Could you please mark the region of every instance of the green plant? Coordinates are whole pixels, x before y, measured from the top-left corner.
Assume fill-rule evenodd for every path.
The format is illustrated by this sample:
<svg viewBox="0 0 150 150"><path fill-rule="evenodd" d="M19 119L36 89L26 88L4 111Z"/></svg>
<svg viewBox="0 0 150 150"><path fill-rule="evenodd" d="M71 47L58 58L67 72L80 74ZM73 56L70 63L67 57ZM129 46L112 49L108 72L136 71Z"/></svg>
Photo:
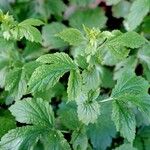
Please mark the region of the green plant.
<svg viewBox="0 0 150 150"><path fill-rule="evenodd" d="M149 126L150 122L150 97L149 93L150 83L150 44L148 40L148 34L140 24L149 11L150 7L149 0L136 0L131 4L130 2L118 0L106 0L106 5L112 5L113 15L119 17L124 17L124 26L127 31L121 30L104 30L106 23L106 17L103 11L98 8L76 11L69 19L70 28L59 22L55 22L47 24L50 15L54 15L58 20L62 20L62 14L65 10L66 6L61 0L54 2L50 0L46 2L41 1L40 15L35 13L33 16L38 19L29 18L22 21L16 19L8 13L0 12L1 31L0 34L0 86L2 90L0 97L0 104L8 106L7 110L1 108L0 121L0 135L1 139L0 144L0 149L5 150L67 150L71 149L78 150L104 150L108 148L119 150L131 150L142 149L142 142L146 143L145 148L148 149L150 135L145 133L150 132ZM88 0L82 3L76 0L70 0L73 5L75 2L78 7L85 7L93 2ZM132 5L128 15L121 11L123 3L126 5ZM116 146L111 145L113 138L120 138L124 138L124 141ZM143 68L143 72L138 75L136 70L139 63ZM46 8L46 3L52 4L53 8ZM66 48L70 50L69 53L65 52ZM31 3L27 1L23 1L24 4ZM19 44L26 45L20 48ZM99 20L94 16L100 16ZM18 6L19 11L23 10ZM134 15L138 16L133 20ZM143 10L140 14L138 10ZM42 25L42 35L40 30ZM51 52L53 49L58 51Z"/></svg>

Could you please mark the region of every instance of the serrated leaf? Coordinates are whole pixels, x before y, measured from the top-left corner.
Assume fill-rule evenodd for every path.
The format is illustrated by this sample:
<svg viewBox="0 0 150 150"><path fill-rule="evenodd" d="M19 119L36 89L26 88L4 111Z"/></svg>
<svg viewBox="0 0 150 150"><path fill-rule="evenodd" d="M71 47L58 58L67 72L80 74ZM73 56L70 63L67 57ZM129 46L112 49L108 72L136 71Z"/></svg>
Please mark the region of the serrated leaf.
<svg viewBox="0 0 150 150"><path fill-rule="evenodd" d="M111 145L112 139L113 138L115 137L116 131L114 124L111 119L111 107L113 106L108 103L101 105L101 114L98 118L96 123L94 124L89 125L88 128L87 132L91 142L95 150L104 150Z"/></svg>
<svg viewBox="0 0 150 150"><path fill-rule="evenodd" d="M126 138L128 139L128 141L132 142L134 140L135 136L135 131L136 125L135 116L134 114L127 105L126 102L122 101L115 101L114 103L113 101L112 119L114 122L116 126L117 131L120 131L121 135Z"/></svg>
<svg viewBox="0 0 150 150"><path fill-rule="evenodd" d="M40 20L32 18L29 19L27 19L23 21L19 24L19 25L23 26L21 25L25 26L23 25L27 26L25 25L34 26L39 26L45 24Z"/></svg>
<svg viewBox="0 0 150 150"><path fill-rule="evenodd" d="M49 47L50 49L55 48L63 48L67 46L68 44L58 37L55 35L57 34L63 30L66 29L66 26L60 23L56 22L52 22L51 24L47 25L46 25L42 28L42 32L43 44L45 47Z"/></svg>
<svg viewBox="0 0 150 150"><path fill-rule="evenodd" d="M84 25L91 28L94 27L100 28L100 29L104 27L107 19L104 14L104 11L101 9L97 8L92 10L88 9L83 11L79 11L79 10L72 15L69 19L69 22L70 26L74 27L75 28L83 30L81 29L83 29L83 25ZM97 19L98 18L100 19Z"/></svg>
<svg viewBox="0 0 150 150"><path fill-rule="evenodd" d="M90 123L94 123L96 122L98 117L100 114L100 107L99 103L95 100L97 97L97 95L98 91L95 96L95 93L92 93L93 96L88 96L91 94L89 93L88 95L83 93L79 95L79 97L77 99L77 111L79 120L83 122L84 124L88 125Z"/></svg>
<svg viewBox="0 0 150 150"><path fill-rule="evenodd" d="M82 81L81 76L79 72L79 70L75 70L77 71L71 71L70 74L68 82L67 92L68 94L68 101L75 100L77 98L81 91Z"/></svg>
<svg viewBox="0 0 150 150"><path fill-rule="evenodd" d="M54 130L56 131L52 131L47 134L47 136L45 136L43 143L44 143L45 149L46 150L71 150L70 146L66 139L65 139L63 135L59 130Z"/></svg>
<svg viewBox="0 0 150 150"><path fill-rule="evenodd" d="M41 134L43 134L45 129L43 129L39 127L38 128L36 127L29 126L25 126L23 127L19 127L15 129L11 130L6 134L3 136L0 142L0 146L2 149L3 150L21 150L19 149L24 150L29 150L34 147L34 145L40 137Z"/></svg>
<svg viewBox="0 0 150 150"><path fill-rule="evenodd" d="M143 38L145 37L140 36L138 33L131 31L129 32L127 32L119 36L118 36L110 41L108 44L108 45L113 46L118 45L130 48L138 48L146 42L147 41Z"/></svg>
<svg viewBox="0 0 150 150"><path fill-rule="evenodd" d="M129 14L128 14L124 23L126 29L129 31L136 29L140 24L148 12L149 12L150 8L150 4L149 0L135 0L131 6L131 8Z"/></svg>
<svg viewBox="0 0 150 150"><path fill-rule="evenodd" d="M6 77L5 88L6 91L9 91L11 97L15 99L15 100L19 100L26 92L27 88L27 84L25 79L25 75L22 69L23 68L14 68L13 70L9 71Z"/></svg>
<svg viewBox="0 0 150 150"><path fill-rule="evenodd" d="M76 150L87 150L88 146L88 140L86 132L87 131L83 128L83 129L78 130L80 131L77 130L76 132L76 130L72 133L71 138L71 144L73 145L73 149Z"/></svg>
<svg viewBox="0 0 150 150"><path fill-rule="evenodd" d="M54 115L51 107L48 102L44 101L41 99L34 99L29 98L25 99L21 100L23 101L18 101L13 105L9 108L9 109L18 122L24 123L37 125L40 126L47 126L47 128L52 127L53 127L54 123Z"/></svg>
<svg viewBox="0 0 150 150"><path fill-rule="evenodd" d="M84 38L82 34L79 30L73 28L70 28L66 29L61 32L57 34L57 36L64 40L64 41L69 43L71 45L76 46L80 44L84 41Z"/></svg>
<svg viewBox="0 0 150 150"><path fill-rule="evenodd" d="M85 91L88 91L92 89L93 90L98 88L100 84L100 80L101 82L100 77L100 73L97 67L94 67L89 70L84 70L82 73L83 85L82 89Z"/></svg>
<svg viewBox="0 0 150 150"><path fill-rule="evenodd" d="M138 77L129 71L128 72L124 72L124 76L123 76L119 79L118 80L117 84L113 90L111 96L112 97L113 97L115 101L113 103L113 109L112 118L116 126L117 130L121 132L122 135L130 141L134 141L133 140L135 136L135 130L136 126L135 119L135 114L134 114L132 109L132 105L137 107L142 110L139 111L146 113L144 114L149 114L150 102L150 98L146 98L148 94L147 94L149 86L148 82L141 77Z"/></svg>
<svg viewBox="0 0 150 150"><path fill-rule="evenodd" d="M45 64L50 64L59 65L64 69L71 69L69 70L73 69L72 70L77 68L76 64L75 64L71 58L70 58L68 54L62 52L58 53L57 52L53 54L49 54L43 55L37 59L37 61Z"/></svg>

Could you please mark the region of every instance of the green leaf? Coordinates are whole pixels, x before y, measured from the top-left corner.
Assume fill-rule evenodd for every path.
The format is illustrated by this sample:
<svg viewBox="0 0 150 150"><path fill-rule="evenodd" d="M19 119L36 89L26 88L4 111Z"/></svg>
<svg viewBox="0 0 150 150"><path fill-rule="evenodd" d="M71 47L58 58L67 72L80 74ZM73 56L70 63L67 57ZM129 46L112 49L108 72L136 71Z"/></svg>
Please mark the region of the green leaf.
<svg viewBox="0 0 150 150"><path fill-rule="evenodd" d="M44 91L46 87L46 89L48 89L53 87L65 73L69 71L69 67L67 65L67 68L63 68L59 65L43 65L41 66L36 69L35 70L32 75L28 83L29 87L29 91L30 90L33 92L38 91L42 91L40 90Z"/></svg>
<svg viewBox="0 0 150 150"><path fill-rule="evenodd" d="M116 150L139 150L135 148L130 144L124 144L120 146L115 149Z"/></svg>
<svg viewBox="0 0 150 150"><path fill-rule="evenodd" d="M131 109L130 111L129 105L128 107L126 103L127 102L121 101L114 101L113 104L112 116L112 120L113 120L116 126L117 131L120 131L121 135L126 138L128 139L128 141L132 142L134 140L135 136L135 131L136 125L135 116Z"/></svg>
<svg viewBox="0 0 150 150"><path fill-rule="evenodd" d="M55 130L55 131L48 132L48 133L45 137L43 142L45 147L45 150L71 150L70 146L66 139L65 139L63 135L59 130Z"/></svg>
<svg viewBox="0 0 150 150"><path fill-rule="evenodd" d="M100 28L100 29L104 27L107 19L104 14L104 11L101 9L98 8L94 9L89 9L82 11L79 10L72 15L69 19L69 22L70 26L71 26L78 29L83 30L83 25L84 25L91 28L95 27ZM100 19L97 19L98 18Z"/></svg>
<svg viewBox="0 0 150 150"><path fill-rule="evenodd" d="M80 125L81 127L81 122L79 122L77 114L77 110L76 105L74 102L68 102L70 103L65 104L67 103L61 103L60 107L58 111L58 114L60 118L60 120L63 126L64 126L68 129L72 130L76 130Z"/></svg>
<svg viewBox="0 0 150 150"><path fill-rule="evenodd" d="M138 53L138 57L140 60L140 61L142 64L144 68L144 73L147 77L147 79L149 79L149 75L148 77L147 72L149 72L150 70L150 53L149 48L150 50L150 44L147 44L145 45L140 49Z"/></svg>
<svg viewBox="0 0 150 150"><path fill-rule="evenodd" d="M82 129L78 130L80 131L76 130L78 131L75 130L72 134L71 139L71 144L73 145L73 149L76 150L87 150L88 146L88 140L85 128Z"/></svg>
<svg viewBox="0 0 150 150"><path fill-rule="evenodd" d="M138 133L135 140L133 146L134 144L134 148L135 146L138 150L142 150L144 147L145 150L149 150L150 140L150 127L148 126L146 126L142 128Z"/></svg>
<svg viewBox="0 0 150 150"><path fill-rule="evenodd" d="M94 92L86 94L83 93L78 96L77 101L77 111L79 120L83 122L84 124L88 125L90 123L94 123L96 122L98 117L100 114L100 107L99 103L95 100L97 97L99 93L97 90L96 92Z"/></svg>
<svg viewBox="0 0 150 150"><path fill-rule="evenodd" d="M116 134L116 130L114 124L111 119L111 107L113 106L108 103L105 104L102 104L101 109L101 114L98 118L96 123L94 124L89 125L88 128L87 132L88 136L89 137L94 149L97 150L104 150L111 145L112 141L112 138L114 138Z"/></svg>
<svg viewBox="0 0 150 150"><path fill-rule="evenodd" d="M100 73L98 69L98 67L93 67L89 70L84 70L82 73L83 83L83 87L82 87L84 91L88 91L92 89L93 90L97 89L99 87L100 83L100 74L98 73Z"/></svg>
<svg viewBox="0 0 150 150"><path fill-rule="evenodd" d="M48 102L44 101L41 99L34 99L28 98L26 99L21 100L23 101L18 101L13 105L9 108L9 109L18 122L24 123L37 125L40 126L47 126L47 128L53 127L54 123L54 115L51 107Z"/></svg>
<svg viewBox="0 0 150 150"><path fill-rule="evenodd" d="M131 31L132 32L127 32L118 36L117 37L113 39L109 42L108 43L109 46L113 46L118 45L130 48L138 48L143 45L146 41L144 38L145 37L140 36L138 33Z"/></svg>
<svg viewBox="0 0 150 150"><path fill-rule="evenodd" d="M30 26L39 26L45 24L40 20L32 18L29 19L27 19L21 22L19 25L23 26L27 26L25 25Z"/></svg>
<svg viewBox="0 0 150 150"><path fill-rule="evenodd" d="M35 27L23 24L24 25L20 25L19 28L18 34L17 31L16 32L15 30L16 34L20 35L20 39L22 39L24 37L28 40L32 42L42 43L42 37L40 31L36 28Z"/></svg>
<svg viewBox="0 0 150 150"><path fill-rule="evenodd" d="M37 59L37 61L45 64L49 64L60 65L60 67L62 67L64 69L68 69L73 70L77 68L76 64L75 64L71 58L70 58L68 54L62 52L58 53L57 52L53 54L49 54L43 55Z"/></svg>
<svg viewBox="0 0 150 150"><path fill-rule="evenodd" d="M113 16L117 18L121 18L122 16L124 19L129 11L130 7L130 4L131 6L130 2L129 2L125 0L123 1L121 1L112 7Z"/></svg>
<svg viewBox="0 0 150 150"><path fill-rule="evenodd" d="M57 34L57 36L64 40L64 41L69 43L71 45L76 46L80 44L84 41L84 38L82 34L79 30L72 28L67 28L69 29L65 29L61 32Z"/></svg>
<svg viewBox="0 0 150 150"><path fill-rule="evenodd" d="M140 24L149 11L150 9L150 4L149 0L135 0L131 6L131 8L129 14L128 14L124 23L125 26L128 31L130 31L136 29Z"/></svg>
<svg viewBox="0 0 150 150"><path fill-rule="evenodd" d="M14 68L14 69L9 71L6 77L5 88L6 91L9 91L10 96L16 100L19 100L26 92L27 88L27 84L25 79L25 75L22 69L23 68Z"/></svg>
<svg viewBox="0 0 150 150"><path fill-rule="evenodd" d="M0 111L0 123L1 121L0 126L0 138L10 130L16 127L16 123L14 118L10 113L9 111L6 111L2 109Z"/></svg>
<svg viewBox="0 0 150 150"><path fill-rule="evenodd" d="M115 5L121 1L122 0L106 0L107 5Z"/></svg>
<svg viewBox="0 0 150 150"><path fill-rule="evenodd" d="M43 44L44 46L49 48L51 49L55 48L53 49L58 48L63 48L67 46L68 44L58 37L55 35L58 33L67 28L66 27L66 26L60 23L56 22L52 22L51 24L43 26L42 31Z"/></svg>
<svg viewBox="0 0 150 150"><path fill-rule="evenodd" d="M75 70L77 71L71 71L70 74L68 82L67 92L68 94L68 101L75 100L77 98L81 91L82 81L81 76L79 72L79 70Z"/></svg>
<svg viewBox="0 0 150 150"><path fill-rule="evenodd" d="M40 127L25 126L23 127L19 127L15 129L11 130L6 134L3 136L0 142L0 146L2 150L28 150L32 149L37 141L44 132L46 132L45 129L44 129Z"/></svg>
<svg viewBox="0 0 150 150"><path fill-rule="evenodd" d="M140 111L146 113L144 114L149 114L150 102L150 98L148 95L148 90L149 86L148 82L141 77L138 77L129 71L122 73L125 75L118 79L118 80L116 85L112 92L111 97L115 100L113 103L113 109L112 118L116 126L117 130L121 132L122 135L130 141L134 141L133 140L135 136L135 130L136 126L135 119L135 114L134 114L132 109L130 109L134 106L138 107Z"/></svg>

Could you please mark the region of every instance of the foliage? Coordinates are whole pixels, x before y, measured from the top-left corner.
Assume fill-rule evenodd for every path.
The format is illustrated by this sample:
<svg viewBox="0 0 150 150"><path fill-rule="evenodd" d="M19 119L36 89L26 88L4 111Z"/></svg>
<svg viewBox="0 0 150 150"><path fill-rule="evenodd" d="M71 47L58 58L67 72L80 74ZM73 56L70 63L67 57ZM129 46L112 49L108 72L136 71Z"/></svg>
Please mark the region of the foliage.
<svg viewBox="0 0 150 150"><path fill-rule="evenodd" d="M62 0L7 0L9 1L1 0L0 5L0 98L0 149L4 150L101 150L111 149L118 150L138 150L149 149L150 141L150 99L149 91L150 87L150 32L149 27L150 19L149 15L150 7L150 0L103 0L103 2L98 0L68 0L68 3ZM119 23L117 28L114 22Z"/></svg>

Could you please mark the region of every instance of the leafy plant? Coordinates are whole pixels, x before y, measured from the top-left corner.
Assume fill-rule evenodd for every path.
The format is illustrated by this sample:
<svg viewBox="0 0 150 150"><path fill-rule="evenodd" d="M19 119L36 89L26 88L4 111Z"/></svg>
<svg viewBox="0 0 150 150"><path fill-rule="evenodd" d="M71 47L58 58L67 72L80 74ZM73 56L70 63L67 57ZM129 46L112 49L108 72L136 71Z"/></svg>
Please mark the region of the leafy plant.
<svg viewBox="0 0 150 150"><path fill-rule="evenodd" d="M17 0L19 1L3 1L0 6L3 11L0 11L0 21L1 25L0 38L0 133L0 149L5 150L83 150L104 150L108 149L123 150L142 150L143 148L148 150L150 142L149 138L150 114L150 97L149 93L150 85L150 53L149 32L147 29L150 5L149 0L137 0L133 1L119 0L107 0L102 3L103 8L98 4L102 1L86 0L82 1L72 0L67 4L61 0L55 2L51 0L42 1ZM108 25L112 18L108 15L105 15L110 7L111 5L113 17L122 18L121 27L110 29ZM32 13L31 5L36 11ZM121 9L126 5L126 9ZM22 8L23 4L26 7ZM9 10L9 13L4 13Z"/></svg>

